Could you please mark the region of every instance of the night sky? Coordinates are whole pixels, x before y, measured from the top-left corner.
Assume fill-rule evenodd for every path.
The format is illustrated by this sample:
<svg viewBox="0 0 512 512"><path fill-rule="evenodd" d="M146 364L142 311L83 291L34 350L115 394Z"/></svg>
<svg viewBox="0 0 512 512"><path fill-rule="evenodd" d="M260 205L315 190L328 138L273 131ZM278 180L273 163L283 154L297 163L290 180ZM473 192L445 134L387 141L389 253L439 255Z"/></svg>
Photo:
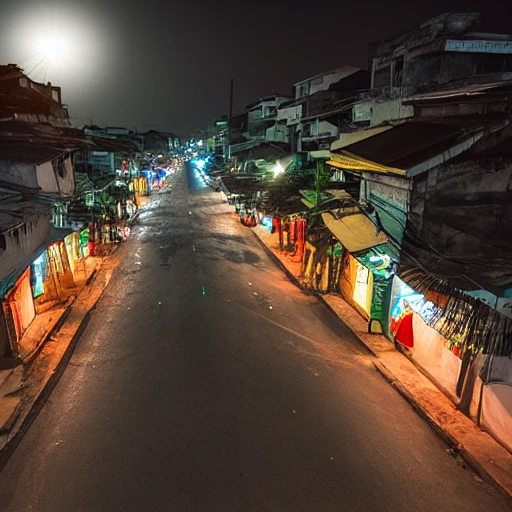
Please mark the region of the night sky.
<svg viewBox="0 0 512 512"><path fill-rule="evenodd" d="M444 11L479 11L483 13L484 29L512 34L512 19L507 8L512 1L402 0L317 1L289 0L266 1L173 0L0 0L0 63L14 62L22 66L34 80L49 81L63 88L63 99L69 106L71 116L76 123L106 124L146 130L150 128L172 131L183 136L205 127L207 121L228 111L230 76L235 79L235 111L242 110L247 103L271 92L291 93L292 84L312 74L347 64L365 68L368 42L392 36ZM60 61L50 62L38 55L40 40L48 35L57 36L66 43L66 52Z"/></svg>

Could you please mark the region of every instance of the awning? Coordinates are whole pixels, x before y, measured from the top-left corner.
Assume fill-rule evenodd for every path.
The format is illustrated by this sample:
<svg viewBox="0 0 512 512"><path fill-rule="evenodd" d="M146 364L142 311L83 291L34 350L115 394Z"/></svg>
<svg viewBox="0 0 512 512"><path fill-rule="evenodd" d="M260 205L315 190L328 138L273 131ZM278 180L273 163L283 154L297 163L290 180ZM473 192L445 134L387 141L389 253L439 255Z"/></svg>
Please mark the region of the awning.
<svg viewBox="0 0 512 512"><path fill-rule="evenodd" d="M2 299L12 287L23 273L33 262L51 243L64 240L65 237L73 232L71 229L65 228L56 228L51 225L49 234L43 243L34 251L20 261L19 261L17 265L8 275L3 277L0 281L0 299Z"/></svg>
<svg viewBox="0 0 512 512"><path fill-rule="evenodd" d="M322 218L326 226L331 232L349 252L356 253L385 243L389 240L383 232L377 234L377 227L362 213L350 213L346 215L343 214L344 210L340 210L334 214L330 212L322 213Z"/></svg>
<svg viewBox="0 0 512 512"><path fill-rule="evenodd" d="M312 202L304 198L302 198L301 201L304 205L310 209L314 208L315 204Z"/></svg>
<svg viewBox="0 0 512 512"><path fill-rule="evenodd" d="M364 130L348 133L344 133L340 134L339 139L331 143L331 151L339 150L345 147L361 141L378 134L389 130L393 127L389 125L384 125L386 126L381 126Z"/></svg>
<svg viewBox="0 0 512 512"><path fill-rule="evenodd" d="M333 153L329 164L342 169L360 171L383 172L401 175L414 176L446 162L452 159L471 148L482 136L485 123L482 119L474 118L468 125L460 126L455 121L441 122L410 121L354 143L337 153ZM494 129L503 125L499 124Z"/></svg>
<svg viewBox="0 0 512 512"><path fill-rule="evenodd" d="M373 161L368 160L352 153L342 150L341 153L331 153L331 159L326 162L328 165L345 170L368 171L388 173L402 175L402 176L406 174L406 170L402 169L385 166Z"/></svg>

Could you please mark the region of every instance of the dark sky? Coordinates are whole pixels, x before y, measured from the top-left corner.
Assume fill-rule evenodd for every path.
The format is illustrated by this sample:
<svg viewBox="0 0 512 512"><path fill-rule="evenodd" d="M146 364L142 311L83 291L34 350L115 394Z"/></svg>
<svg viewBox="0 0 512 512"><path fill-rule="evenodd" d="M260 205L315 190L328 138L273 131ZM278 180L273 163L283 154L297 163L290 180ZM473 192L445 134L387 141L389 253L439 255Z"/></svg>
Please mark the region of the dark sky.
<svg viewBox="0 0 512 512"><path fill-rule="evenodd" d="M28 72L37 65L30 77L62 86L64 101L69 104L71 115L75 120L143 129L151 128L169 130L185 136L195 129L204 128L207 121L228 111L230 76L235 79L235 111L243 109L245 104L272 91L290 93L293 83L314 73L347 64L366 68L367 42L389 37L406 30L441 12L453 10L483 12L485 29L512 34L511 0L428 0L362 0L356 1L304 0L230 0L0 0L0 63L17 62ZM41 62L37 48L41 37L56 33L67 45L65 57L59 62Z"/></svg>

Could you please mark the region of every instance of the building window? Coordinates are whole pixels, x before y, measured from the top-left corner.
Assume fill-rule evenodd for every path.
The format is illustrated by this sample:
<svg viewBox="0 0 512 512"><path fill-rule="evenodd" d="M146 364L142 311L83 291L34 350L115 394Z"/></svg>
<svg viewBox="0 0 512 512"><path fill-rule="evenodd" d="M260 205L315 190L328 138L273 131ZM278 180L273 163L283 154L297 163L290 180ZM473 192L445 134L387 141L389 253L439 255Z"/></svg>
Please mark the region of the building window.
<svg viewBox="0 0 512 512"><path fill-rule="evenodd" d="M299 91L299 97L301 98L309 95L310 85L308 82L307 84L301 85Z"/></svg>
<svg viewBox="0 0 512 512"><path fill-rule="evenodd" d="M389 87L391 83L391 75L390 66L375 71L374 76L374 81L373 88L380 88Z"/></svg>
<svg viewBox="0 0 512 512"><path fill-rule="evenodd" d="M277 107L273 106L268 106L264 108L264 117L275 117L277 114Z"/></svg>
<svg viewBox="0 0 512 512"><path fill-rule="evenodd" d="M65 166L66 156L61 156L54 160L52 162L53 168L56 173L62 178L65 178L67 174L67 171Z"/></svg>

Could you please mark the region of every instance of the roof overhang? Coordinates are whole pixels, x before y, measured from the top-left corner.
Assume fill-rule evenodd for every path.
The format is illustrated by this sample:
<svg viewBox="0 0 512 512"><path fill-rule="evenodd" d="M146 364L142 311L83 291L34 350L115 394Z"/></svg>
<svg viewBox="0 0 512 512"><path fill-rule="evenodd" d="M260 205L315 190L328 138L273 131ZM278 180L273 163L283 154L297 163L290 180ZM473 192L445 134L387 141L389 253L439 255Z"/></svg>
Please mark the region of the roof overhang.
<svg viewBox="0 0 512 512"><path fill-rule="evenodd" d="M322 213L322 218L326 226L336 239L338 239L345 249L351 253L357 253L388 242L388 237L382 232L378 232L377 228L370 219L363 214L358 208L348 208L330 212L326 212Z"/></svg>
<svg viewBox="0 0 512 512"><path fill-rule="evenodd" d="M399 175L404 177L408 172L405 170L386 166L363 158L347 151L342 150L341 153L331 153L331 159L327 161L327 164L340 169L363 172L365 171Z"/></svg>

